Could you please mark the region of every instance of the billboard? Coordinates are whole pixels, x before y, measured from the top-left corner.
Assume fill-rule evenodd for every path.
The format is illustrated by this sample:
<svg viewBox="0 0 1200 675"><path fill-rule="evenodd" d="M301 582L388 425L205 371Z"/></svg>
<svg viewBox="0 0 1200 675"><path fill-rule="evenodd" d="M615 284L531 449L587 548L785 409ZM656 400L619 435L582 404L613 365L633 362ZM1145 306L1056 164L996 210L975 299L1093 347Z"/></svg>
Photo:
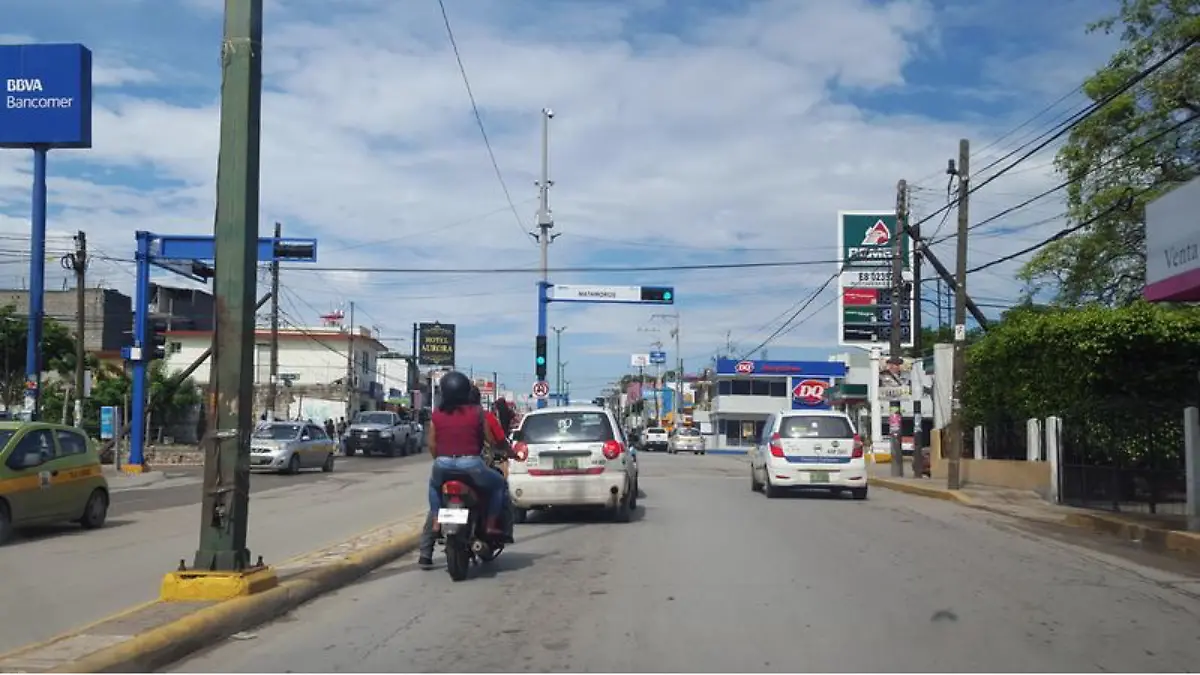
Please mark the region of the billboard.
<svg viewBox="0 0 1200 675"><path fill-rule="evenodd" d="M0 83L4 88L0 109L0 148L26 148L40 145L55 148L85 149L92 147L92 53L82 44L21 44L15 45L0 45Z"/></svg>
<svg viewBox="0 0 1200 675"><path fill-rule="evenodd" d="M420 365L427 365L448 368L453 368L455 364L455 348L456 326L452 324L442 324L438 322L419 324L418 339L418 358Z"/></svg>
<svg viewBox="0 0 1200 675"><path fill-rule="evenodd" d="M891 338L891 321L896 312L900 313L901 341L905 347L912 346L913 293L908 292L901 303L895 307L893 295L892 249L895 237L900 236L895 213L884 211L841 211L838 215L837 235L839 252L837 298L839 345L846 346L888 345ZM913 256L910 237L904 236L900 242L903 268L902 274L911 289Z"/></svg>
<svg viewBox="0 0 1200 675"><path fill-rule="evenodd" d="M912 358L892 357L882 361L878 374L878 400L885 402L911 399L913 393L912 388L912 380L913 362Z"/></svg>
<svg viewBox="0 0 1200 675"><path fill-rule="evenodd" d="M789 381L791 404L792 410L826 410L831 409L831 394L830 390L833 385L832 379L825 377L792 377Z"/></svg>
<svg viewBox="0 0 1200 675"><path fill-rule="evenodd" d="M1147 252L1144 297L1147 301L1156 302L1164 301L1191 302L1200 301L1200 231L1196 226L1195 214L1200 206L1200 178L1196 178L1147 204L1145 208L1146 235L1145 242Z"/></svg>

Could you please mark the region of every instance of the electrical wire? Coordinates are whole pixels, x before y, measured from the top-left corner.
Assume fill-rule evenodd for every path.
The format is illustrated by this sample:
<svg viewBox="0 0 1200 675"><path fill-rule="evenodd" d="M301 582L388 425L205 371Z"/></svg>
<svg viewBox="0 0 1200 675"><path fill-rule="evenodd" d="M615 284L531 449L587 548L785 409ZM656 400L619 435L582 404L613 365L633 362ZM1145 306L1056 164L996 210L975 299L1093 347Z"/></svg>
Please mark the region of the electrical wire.
<svg viewBox="0 0 1200 675"><path fill-rule="evenodd" d="M549 273L621 273L640 272L718 270L769 268L798 267L838 264L843 261L835 259L805 260L695 264L637 266L620 267L612 266L590 266L550 268ZM543 274L541 268L392 268L370 267L320 267L297 266L284 268L288 271L331 272L346 272L371 274Z"/></svg>
<svg viewBox="0 0 1200 675"><path fill-rule="evenodd" d="M746 352L742 357L742 360L748 358L770 344L773 340L786 330L797 318L805 310L819 297L840 274L840 269L836 273L832 275L812 293L800 307L777 329L769 336L754 348Z"/></svg>

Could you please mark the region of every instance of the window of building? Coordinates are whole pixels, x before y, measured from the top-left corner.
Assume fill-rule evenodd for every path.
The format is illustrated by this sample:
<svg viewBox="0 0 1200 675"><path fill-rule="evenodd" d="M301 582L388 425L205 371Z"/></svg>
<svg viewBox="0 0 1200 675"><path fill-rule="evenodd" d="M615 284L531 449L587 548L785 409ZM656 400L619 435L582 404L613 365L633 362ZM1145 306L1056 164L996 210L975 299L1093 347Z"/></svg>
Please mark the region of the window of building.
<svg viewBox="0 0 1200 675"><path fill-rule="evenodd" d="M788 384L786 380L776 380L770 382L770 386L769 395L773 397L787 397L789 393L788 390Z"/></svg>
<svg viewBox="0 0 1200 675"><path fill-rule="evenodd" d="M768 396L770 392L770 385L769 381L761 379L751 380L751 394L755 396Z"/></svg>
<svg viewBox="0 0 1200 675"><path fill-rule="evenodd" d="M167 343L167 354L179 354L182 350L182 343L177 341L173 341Z"/></svg>
<svg viewBox="0 0 1200 675"><path fill-rule="evenodd" d="M718 390L718 396L726 396L731 395L732 391L732 382L728 380L719 380L717 388Z"/></svg>
<svg viewBox="0 0 1200 675"><path fill-rule="evenodd" d="M731 381L732 388L730 394L737 396L747 396L752 395L752 386L750 380L741 379Z"/></svg>

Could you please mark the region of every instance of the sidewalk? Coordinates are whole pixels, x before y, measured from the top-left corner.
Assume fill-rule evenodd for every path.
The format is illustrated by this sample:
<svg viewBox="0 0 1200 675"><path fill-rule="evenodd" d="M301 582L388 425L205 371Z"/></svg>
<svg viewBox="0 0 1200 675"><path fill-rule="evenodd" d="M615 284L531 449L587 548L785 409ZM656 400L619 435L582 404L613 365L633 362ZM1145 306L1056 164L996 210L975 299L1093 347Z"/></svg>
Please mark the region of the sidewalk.
<svg viewBox="0 0 1200 675"><path fill-rule="evenodd" d="M1035 492L968 484L959 490L947 490L944 481L912 477L911 465L906 462L904 478L892 478L890 465L868 464L871 484L877 487L947 501L1024 520L1056 525L1065 525L1116 536L1138 542L1151 549L1200 560L1200 533L1186 531L1186 522L1181 516L1106 512L1051 504Z"/></svg>
<svg viewBox="0 0 1200 675"><path fill-rule="evenodd" d="M112 517L103 529L86 532L72 526L0 548L0 566L4 571L4 605L24 608L0 616L0 653L47 639L158 597L162 575L177 568L181 559L190 564L198 543L199 503ZM382 460L376 472L328 474L320 480L255 493L250 500L249 546L253 558L261 555L268 564L279 565L289 559L353 537L364 531L426 509L428 462L413 460ZM130 483L119 489L114 483L113 490L147 487Z"/></svg>

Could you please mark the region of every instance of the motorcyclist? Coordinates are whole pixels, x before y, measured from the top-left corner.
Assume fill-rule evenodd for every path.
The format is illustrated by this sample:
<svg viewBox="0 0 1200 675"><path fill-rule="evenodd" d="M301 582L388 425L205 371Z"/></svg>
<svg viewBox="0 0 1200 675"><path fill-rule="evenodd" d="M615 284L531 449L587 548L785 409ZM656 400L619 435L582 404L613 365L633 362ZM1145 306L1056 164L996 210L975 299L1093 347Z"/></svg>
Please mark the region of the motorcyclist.
<svg viewBox="0 0 1200 675"><path fill-rule="evenodd" d="M472 485L483 493L487 507L485 518L487 535L500 538L505 536L501 520L507 494L505 478L490 467L483 456L484 446L506 447L507 443L502 433L497 435L492 425L496 424L472 399L477 395L469 378L461 372L451 371L443 375L439 383L441 401L433 412L426 433L427 448L434 460L428 488L430 512L426 524L427 533L422 538L419 564L424 567L432 567L433 537L432 526L434 517L441 504L441 487L449 472L465 473L470 476Z"/></svg>

